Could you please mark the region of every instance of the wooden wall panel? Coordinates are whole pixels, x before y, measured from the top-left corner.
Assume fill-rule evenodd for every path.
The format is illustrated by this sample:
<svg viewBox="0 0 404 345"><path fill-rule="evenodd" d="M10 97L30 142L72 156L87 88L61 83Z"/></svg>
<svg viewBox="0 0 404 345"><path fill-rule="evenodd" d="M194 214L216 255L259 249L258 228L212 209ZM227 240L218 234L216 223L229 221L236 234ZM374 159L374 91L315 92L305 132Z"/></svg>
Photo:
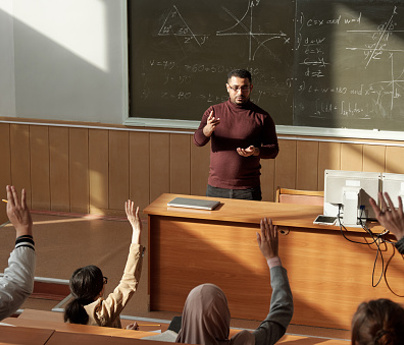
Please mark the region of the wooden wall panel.
<svg viewBox="0 0 404 345"><path fill-rule="evenodd" d="M59 211L68 212L70 211L69 178L69 129L64 127L50 127L49 130L50 164L50 184L51 206L51 211Z"/></svg>
<svg viewBox="0 0 404 345"><path fill-rule="evenodd" d="M313 167L317 167L318 161L318 142L310 141L297 141L297 166L296 187L297 189L312 190L317 190L318 182L318 173L317 169L313 169Z"/></svg>
<svg viewBox="0 0 404 345"><path fill-rule="evenodd" d="M170 192L172 193L187 194L191 194L191 151L190 144L189 135L181 134L171 134L170 137Z"/></svg>
<svg viewBox="0 0 404 345"><path fill-rule="evenodd" d="M108 162L109 148L108 139L108 130L89 129L89 175L90 197L90 213L104 213L108 208L108 183L109 179Z"/></svg>
<svg viewBox="0 0 404 345"><path fill-rule="evenodd" d="M364 145L363 148L363 171L374 172L385 172L385 166L386 146Z"/></svg>
<svg viewBox="0 0 404 345"><path fill-rule="evenodd" d="M119 211L124 211L124 203L129 197L129 134L125 131L109 131L109 181L108 185L109 189L109 203L108 208Z"/></svg>
<svg viewBox="0 0 404 345"><path fill-rule="evenodd" d="M324 190L324 172L326 169L335 170L341 170L341 144L339 143L319 142L318 163L317 172L318 170L318 183L317 190Z"/></svg>
<svg viewBox="0 0 404 345"><path fill-rule="evenodd" d="M11 168L11 183L19 190L25 188L27 192L27 204L30 208L32 207L31 196L31 174L30 151L30 144L29 135L30 127L27 125L22 125L10 124L10 146Z"/></svg>
<svg viewBox="0 0 404 345"><path fill-rule="evenodd" d="M386 149L385 168L385 172L391 173L395 173L404 174L404 147L399 147L387 146Z"/></svg>
<svg viewBox="0 0 404 345"><path fill-rule="evenodd" d="M142 209L164 192L205 195L209 169L210 144L203 147L196 147L193 143L192 134L176 134L126 131L109 129L101 129L15 124L0 124L0 143L2 148L0 155L3 165L0 175L1 189L8 183L14 184L17 188L26 187L29 205L35 209L84 213L96 213L123 214L123 201L131 197ZM400 147L401 142L392 142L386 141L386 145L375 145L370 141L357 144L348 142L301 141L295 138L279 140L280 152L276 160L262 160L261 179L263 200L273 201L275 192L277 186L313 190L323 190L325 169L341 170L391 172L404 174L404 147ZM4 209L0 214L0 220L5 217Z"/></svg>
<svg viewBox="0 0 404 345"><path fill-rule="evenodd" d="M348 171L363 171L363 144L358 144L342 143L341 146L341 169Z"/></svg>
<svg viewBox="0 0 404 345"><path fill-rule="evenodd" d="M267 201L275 201L275 193L276 189L274 184L275 184L275 159L261 159L261 184L262 200Z"/></svg>
<svg viewBox="0 0 404 345"><path fill-rule="evenodd" d="M84 128L69 128L69 153L70 198L70 211L76 213L90 213L89 204L90 199L89 196L89 130Z"/></svg>
<svg viewBox="0 0 404 345"><path fill-rule="evenodd" d="M150 136L150 201L154 200L163 193L169 192L170 184L170 140L170 135L163 133L151 133Z"/></svg>
<svg viewBox="0 0 404 345"><path fill-rule="evenodd" d="M49 142L49 126L30 126L30 142L31 164L31 177L32 183L31 187L32 197L32 209L46 210L49 211L51 206L50 189L50 165Z"/></svg>
<svg viewBox="0 0 404 345"><path fill-rule="evenodd" d="M193 136L190 136L191 150L191 194L196 195L206 195L207 184L208 180L209 173L210 157L210 143L202 147L197 147L193 142Z"/></svg>
<svg viewBox="0 0 404 345"><path fill-rule="evenodd" d="M10 125L0 123L0 163L1 161L0 170L0 194L1 198L6 198L6 185L11 185L11 172L10 149ZM6 209L5 204L2 203L0 210L0 224L2 224L8 220L6 213Z"/></svg>
<svg viewBox="0 0 404 345"><path fill-rule="evenodd" d="M279 187L288 188L296 188L297 164L297 142L294 140L279 140L280 151L275 161L275 188Z"/></svg>
<svg viewBox="0 0 404 345"><path fill-rule="evenodd" d="M131 132L129 139L130 155L129 159L130 171L129 175L130 179L130 197L140 208L142 210L150 204L150 134L141 132Z"/></svg>

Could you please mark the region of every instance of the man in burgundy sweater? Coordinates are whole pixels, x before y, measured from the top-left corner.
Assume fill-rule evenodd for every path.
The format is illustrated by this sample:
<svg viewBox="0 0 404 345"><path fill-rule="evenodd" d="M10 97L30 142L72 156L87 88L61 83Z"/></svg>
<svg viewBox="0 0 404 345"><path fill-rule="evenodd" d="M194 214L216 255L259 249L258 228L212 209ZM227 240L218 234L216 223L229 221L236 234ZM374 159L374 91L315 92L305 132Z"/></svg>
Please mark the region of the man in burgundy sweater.
<svg viewBox="0 0 404 345"><path fill-rule="evenodd" d="M219 197L254 200L261 200L260 173L260 158L266 159L275 158L279 151L275 125L269 114L250 101L250 96L253 86L251 82L251 74L246 70L239 69L229 72L226 87L230 98L225 102L211 107L205 111L199 127L194 134L194 143L198 146L204 146L211 140L210 169L206 196Z"/></svg>

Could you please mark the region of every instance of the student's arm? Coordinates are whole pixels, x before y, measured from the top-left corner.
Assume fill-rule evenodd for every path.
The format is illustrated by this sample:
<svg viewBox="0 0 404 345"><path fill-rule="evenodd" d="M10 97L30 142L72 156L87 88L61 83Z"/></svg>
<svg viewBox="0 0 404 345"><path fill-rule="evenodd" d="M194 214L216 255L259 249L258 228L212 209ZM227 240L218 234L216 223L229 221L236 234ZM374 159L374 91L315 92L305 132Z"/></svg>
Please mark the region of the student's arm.
<svg viewBox="0 0 404 345"><path fill-rule="evenodd" d="M29 209L26 204L26 193L23 188L20 202L14 186L6 186L7 196L7 216L14 227L16 231L16 240L14 249L11 253L8 262L8 266L4 271L4 275L0 280L0 321L14 313L23 303L26 299L33 291L36 260L35 246L32 234L32 221Z"/></svg>
<svg viewBox="0 0 404 345"><path fill-rule="evenodd" d="M141 274L144 248L140 243L140 239L142 228L142 223L139 214L139 208L135 208L133 201L129 200L125 204L125 210L128 220L132 227L132 238L128 257L125 266L123 275L117 287L108 296L105 300L100 300L100 304L96 311L97 316L101 325L109 324L118 317L137 289Z"/></svg>
<svg viewBox="0 0 404 345"><path fill-rule="evenodd" d="M265 218L261 221L261 235L257 233L257 239L259 247L266 261L270 271L271 280L272 294L269 313L265 319L253 333L255 337L255 345L271 345L277 342L284 334L293 316L293 299L286 271L282 266L281 260L278 255L278 236L277 227L272 225L272 221Z"/></svg>

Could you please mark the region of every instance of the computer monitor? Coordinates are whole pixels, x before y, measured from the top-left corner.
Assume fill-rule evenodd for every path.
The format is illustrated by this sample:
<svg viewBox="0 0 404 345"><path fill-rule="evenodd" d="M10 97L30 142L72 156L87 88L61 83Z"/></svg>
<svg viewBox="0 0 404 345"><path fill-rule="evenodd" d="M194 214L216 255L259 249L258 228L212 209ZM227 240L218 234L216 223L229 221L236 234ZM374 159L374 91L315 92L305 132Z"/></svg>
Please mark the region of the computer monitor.
<svg viewBox="0 0 404 345"><path fill-rule="evenodd" d="M336 170L325 170L324 189L324 215L337 217L340 210L341 221L344 226L355 227L361 226L361 220L364 221L371 219L375 219L375 215L369 201L370 196L378 201L378 193L381 188L381 173L369 172L348 171Z"/></svg>
<svg viewBox="0 0 404 345"><path fill-rule="evenodd" d="M398 196L401 196L404 200L404 174L384 173L382 175L382 193L387 192L389 195L393 203L395 208L398 208Z"/></svg>

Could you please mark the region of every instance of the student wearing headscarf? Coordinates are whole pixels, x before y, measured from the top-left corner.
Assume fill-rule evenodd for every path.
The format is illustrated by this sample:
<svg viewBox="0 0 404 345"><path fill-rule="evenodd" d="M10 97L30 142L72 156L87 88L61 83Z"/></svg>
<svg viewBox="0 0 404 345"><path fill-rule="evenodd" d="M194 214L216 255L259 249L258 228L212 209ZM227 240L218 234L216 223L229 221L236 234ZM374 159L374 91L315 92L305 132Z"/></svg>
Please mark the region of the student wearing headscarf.
<svg viewBox="0 0 404 345"><path fill-rule="evenodd" d="M231 317L226 296L218 286L211 284L203 284L196 287L189 293L183 309L181 328L176 339L178 343L213 345L265 345L271 345L275 343L284 335L293 315L293 299L286 271L282 266L278 253L278 237L277 226L273 226L272 221L265 218L260 223L261 234L257 233L257 239L258 245L269 267L271 279L272 294L269 313L265 319L256 330L251 333L247 331L242 331L229 339L230 321Z"/></svg>

